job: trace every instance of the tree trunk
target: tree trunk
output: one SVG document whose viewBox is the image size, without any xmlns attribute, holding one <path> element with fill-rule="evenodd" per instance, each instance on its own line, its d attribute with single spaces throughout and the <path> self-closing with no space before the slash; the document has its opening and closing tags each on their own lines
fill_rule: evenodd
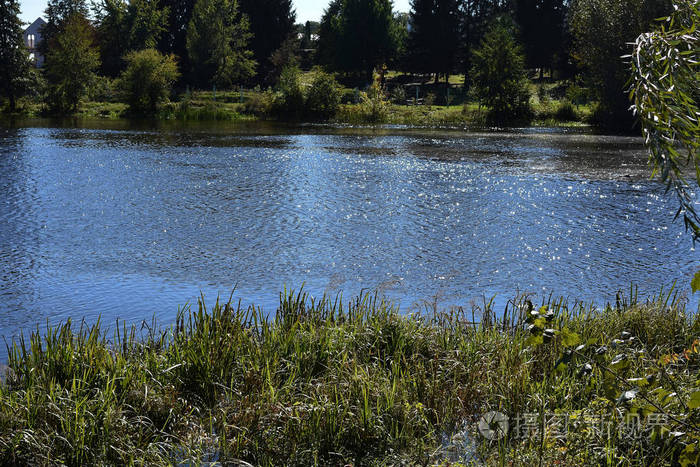
<svg viewBox="0 0 700 467">
<path fill-rule="evenodd" d="M 9 103 L 9 109 L 10 113 L 11 113 L 15 112 L 16 108 L 16 99 L 14 93 L 10 93 L 9 97 L 8 95 Z"/>
</svg>

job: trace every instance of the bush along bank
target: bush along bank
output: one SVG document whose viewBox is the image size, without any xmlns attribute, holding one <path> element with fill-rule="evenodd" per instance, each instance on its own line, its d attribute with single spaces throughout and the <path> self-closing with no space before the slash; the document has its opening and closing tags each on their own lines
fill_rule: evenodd
<svg viewBox="0 0 700 467">
<path fill-rule="evenodd" d="M 452 99 L 447 99 L 442 89 L 424 89 L 419 100 L 407 99 L 403 85 L 382 86 L 379 78 L 364 90 L 343 88 L 336 80 L 334 76 L 319 69 L 303 72 L 293 67 L 284 69 L 275 86 L 269 89 L 186 91 L 172 95 L 169 101 L 163 93 L 164 86 L 153 86 L 160 91 L 151 96 L 133 90 L 141 90 L 144 79 L 134 78 L 148 72 L 152 74 L 169 64 L 168 57 L 153 57 L 144 53 L 132 57 L 133 72 L 118 80 L 101 79 L 96 81 L 86 99 L 80 101 L 73 113 L 57 113 L 38 100 L 22 100 L 17 112 L 9 117 L 35 116 L 118 119 L 122 118 L 191 121 L 237 121 L 266 120 L 286 122 L 328 122 L 336 124 L 395 124 L 422 127 L 474 127 L 540 125 L 553 126 L 567 126 L 588 124 L 596 108 L 595 104 L 579 97 L 575 92 L 578 88 L 566 83 L 532 85 L 528 110 L 520 115 L 506 111 L 497 112 L 463 90 L 455 91 Z"/>
<path fill-rule="evenodd" d="M 471 310 L 435 311 L 407 315 L 375 296 L 364 295 L 351 300 L 313 300 L 304 293 L 283 292 L 277 312 L 267 317 L 261 310 L 219 303 L 180 311 L 173 326 L 159 330 L 154 322 L 139 328 L 119 325 L 110 332 L 103 324 L 75 326 L 69 322 L 15 341 L 9 349 L 9 371 L 0 389 L 0 462 L 13 465 L 150 463 L 156 464 L 246 461 L 258 465 L 352 464 L 357 465 L 470 463 L 539 465 L 576 464 L 694 464 L 698 452 L 700 391 L 697 386 L 700 343 L 696 339 L 700 326 L 696 316 L 685 312 L 681 302 L 665 294 L 642 304 L 633 297 L 599 310 L 557 300 L 535 307 L 525 296 L 511 302 L 503 315 L 496 314 L 489 303 Z M 502 434 L 503 419 L 511 421 Z M 502 415 L 483 417 L 488 411 Z"/>
</svg>

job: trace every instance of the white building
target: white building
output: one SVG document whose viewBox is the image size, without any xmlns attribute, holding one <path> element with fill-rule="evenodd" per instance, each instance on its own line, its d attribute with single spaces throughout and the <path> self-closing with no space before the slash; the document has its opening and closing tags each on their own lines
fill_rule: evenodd
<svg viewBox="0 0 700 467">
<path fill-rule="evenodd" d="M 23 38 L 25 45 L 29 51 L 30 57 L 34 63 L 38 68 L 43 66 L 44 60 L 44 56 L 38 52 L 37 48 L 42 38 L 41 32 L 46 23 L 42 18 L 37 18 L 23 33 Z"/>
</svg>

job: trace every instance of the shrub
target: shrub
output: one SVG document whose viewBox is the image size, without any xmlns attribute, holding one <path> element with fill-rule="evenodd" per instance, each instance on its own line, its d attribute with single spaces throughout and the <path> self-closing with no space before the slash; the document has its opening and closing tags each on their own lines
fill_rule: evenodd
<svg viewBox="0 0 700 467">
<path fill-rule="evenodd" d="M 306 110 L 312 117 L 322 119 L 327 119 L 335 115 L 338 110 L 340 102 L 340 95 L 337 82 L 332 75 L 319 71 L 316 75 L 310 87 L 307 92 L 306 101 Z"/>
<path fill-rule="evenodd" d="M 424 101 L 424 105 L 430 108 L 434 105 L 436 100 L 436 96 L 435 93 L 431 92 L 425 96 Z"/>
<path fill-rule="evenodd" d="M 378 82 L 376 81 L 368 88 L 367 92 L 361 93 L 361 98 L 360 109 L 363 120 L 369 123 L 380 123 L 385 121 L 387 117 L 389 104 Z"/>
<path fill-rule="evenodd" d="M 156 111 L 158 105 L 168 98 L 173 84 L 180 77 L 174 55 L 163 55 L 154 49 L 145 49 L 145 50 L 130 52 L 125 58 L 128 66 L 119 78 L 119 85 L 131 110 L 138 113 L 152 113 Z"/>
<path fill-rule="evenodd" d="M 502 22 L 496 22 L 489 28 L 482 41 L 479 49 L 474 52 L 474 64 L 472 72 L 476 93 L 480 102 L 488 106 L 491 111 L 491 118 L 497 122 L 503 122 L 517 120 L 530 116 L 529 95 L 528 84 L 524 68 L 524 56 L 521 48 L 516 42 L 510 27 Z"/>
<path fill-rule="evenodd" d="M 390 92 L 389 97 L 391 102 L 398 105 L 402 105 L 406 103 L 406 93 L 403 85 L 399 85 L 393 87 Z"/>
<path fill-rule="evenodd" d="M 252 114 L 261 117 L 269 116 L 272 112 L 275 95 L 270 91 L 268 90 L 263 92 L 255 92 L 246 97 L 246 99 L 243 105 L 243 113 Z"/>
<path fill-rule="evenodd" d="M 290 66 L 283 69 L 276 87 L 276 94 L 271 111 L 278 116 L 294 117 L 295 118 L 299 116 L 304 106 L 304 98 L 300 83 L 300 71 L 298 67 Z"/>
<path fill-rule="evenodd" d="M 356 89 L 352 90 L 350 90 L 343 92 L 341 96 L 341 103 L 344 104 L 355 104 L 359 103 L 360 99 L 359 98 L 359 91 Z"/>
<path fill-rule="evenodd" d="M 588 90 L 579 86 L 575 84 L 571 84 L 566 90 L 565 94 L 567 99 L 576 105 L 584 105 L 588 103 L 590 99 L 589 92 Z"/>
<path fill-rule="evenodd" d="M 576 112 L 572 103 L 567 100 L 563 100 L 559 105 L 556 111 L 555 116 L 556 119 L 562 121 L 574 121 L 578 120 L 578 116 Z"/>
<path fill-rule="evenodd" d="M 114 81 L 108 77 L 104 76 L 96 76 L 90 85 L 87 92 L 87 97 L 92 101 L 110 102 L 114 97 Z"/>
</svg>

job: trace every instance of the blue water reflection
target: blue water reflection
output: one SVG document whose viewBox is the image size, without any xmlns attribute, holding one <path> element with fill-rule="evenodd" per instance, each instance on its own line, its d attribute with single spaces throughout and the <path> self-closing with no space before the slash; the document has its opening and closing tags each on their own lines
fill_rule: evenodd
<svg viewBox="0 0 700 467">
<path fill-rule="evenodd" d="M 551 293 L 602 303 L 635 282 L 643 293 L 655 293 L 675 280 L 684 292 L 700 258 L 681 222 L 671 222 L 677 206 L 659 183 L 650 179 L 644 150 L 639 139 L 541 131 L 487 133 L 391 131 L 373 132 L 306 129 L 245 132 L 177 129 L 141 130 L 70 128 L 0 129 L 0 333 L 8 338 L 39 323 L 103 316 L 103 321 L 150 319 L 153 314 L 166 323 L 172 320 L 179 305 L 196 300 L 200 290 L 212 298 L 218 293 L 227 297 L 235 284 L 238 298 L 274 311 L 280 288 L 304 286 L 315 295 L 343 291 L 346 297 L 365 289 L 377 289 L 398 301 L 405 311 L 438 294 L 441 305 L 468 305 L 472 300 L 496 294 L 501 304 L 519 290 L 544 295 Z"/>
</svg>

